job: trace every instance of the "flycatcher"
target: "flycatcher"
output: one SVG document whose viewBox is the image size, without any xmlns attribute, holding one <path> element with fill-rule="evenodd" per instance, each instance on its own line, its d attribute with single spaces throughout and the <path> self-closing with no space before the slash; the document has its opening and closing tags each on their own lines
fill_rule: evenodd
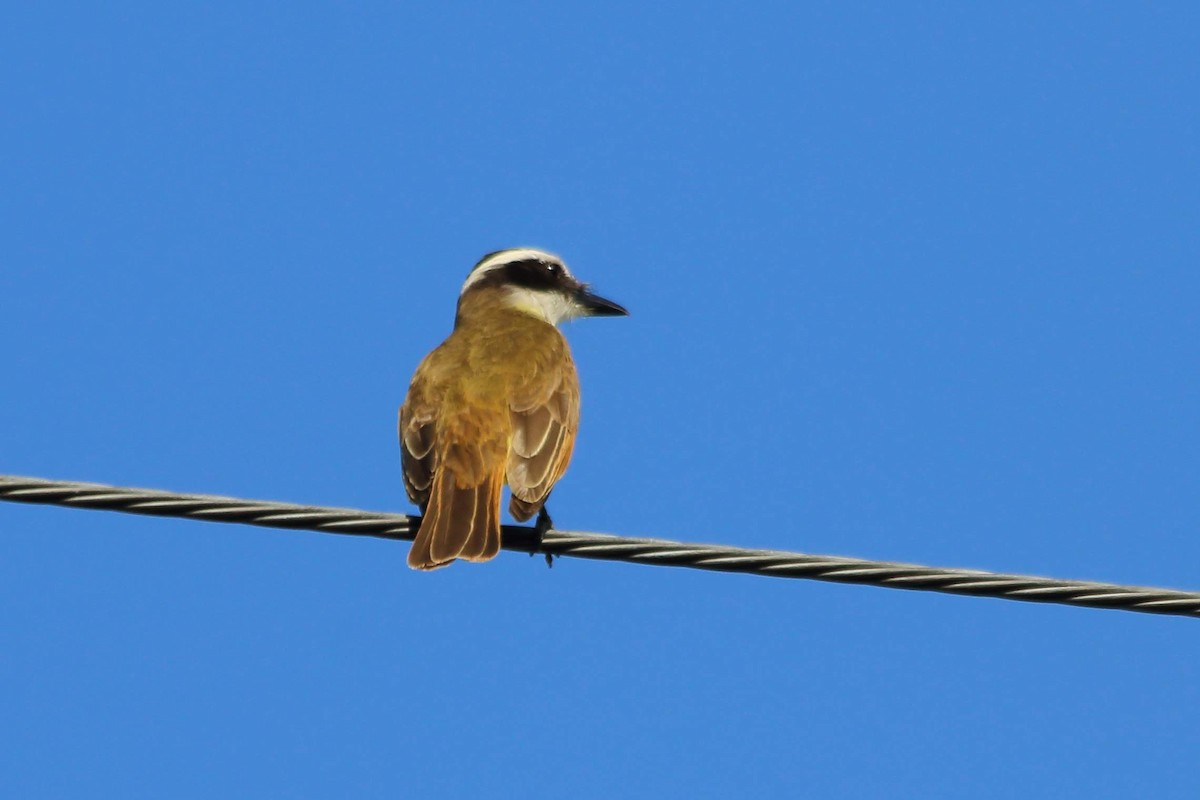
<svg viewBox="0 0 1200 800">
<path fill-rule="evenodd" d="M 540 250 L 523 248 L 488 253 L 473 268 L 460 291 L 454 328 L 450 336 L 418 365 L 398 417 L 404 481 L 409 498 L 422 508 L 423 519 L 407 560 L 410 568 L 432 570 L 456 560 L 487 561 L 500 551 L 500 504 L 503 485 L 510 486 L 510 515 L 521 522 L 539 513 L 539 525 L 550 525 L 543 505 L 570 462 L 577 431 L 580 397 L 577 373 L 568 345 L 556 324 L 576 317 L 628 315 L 624 307 L 598 296 L 575 278 L 559 257 Z"/>
</svg>

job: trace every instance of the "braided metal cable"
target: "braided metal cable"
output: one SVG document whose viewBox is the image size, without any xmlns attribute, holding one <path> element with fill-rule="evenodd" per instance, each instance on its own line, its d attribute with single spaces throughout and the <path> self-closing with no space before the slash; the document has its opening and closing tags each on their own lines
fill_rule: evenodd
<svg viewBox="0 0 1200 800">
<path fill-rule="evenodd" d="M 1200 592 L 1195 592 L 1051 578 L 787 552 L 552 530 L 539 543 L 534 529 L 520 526 L 503 526 L 503 548 L 522 552 L 605 560 L 855 584 L 1181 616 L 1200 616 Z M 403 540 L 412 540 L 421 517 L 386 513 L 133 488 L 15 476 L 0 476 L 0 500 L 114 511 Z"/>
</svg>

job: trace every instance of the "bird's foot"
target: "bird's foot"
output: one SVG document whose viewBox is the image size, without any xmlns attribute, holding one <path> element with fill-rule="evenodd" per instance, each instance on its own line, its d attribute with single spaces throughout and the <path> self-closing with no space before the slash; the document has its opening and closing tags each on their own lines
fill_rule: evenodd
<svg viewBox="0 0 1200 800">
<path fill-rule="evenodd" d="M 542 552 L 542 545 L 545 534 L 553 529 L 553 522 L 546 509 L 545 504 L 540 509 L 534 528 L 536 540 L 536 548 L 535 552 Z M 548 568 L 552 568 L 554 555 L 546 551 L 544 554 Z"/>
</svg>

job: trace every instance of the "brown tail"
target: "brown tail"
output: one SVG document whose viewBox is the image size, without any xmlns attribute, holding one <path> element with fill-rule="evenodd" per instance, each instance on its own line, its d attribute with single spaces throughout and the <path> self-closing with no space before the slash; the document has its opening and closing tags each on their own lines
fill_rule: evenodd
<svg viewBox="0 0 1200 800">
<path fill-rule="evenodd" d="M 500 548 L 500 503 L 504 472 L 502 468 L 474 487 L 459 487 L 454 475 L 445 469 L 438 470 L 434 477 L 424 518 L 408 556 L 408 565 L 413 569 L 430 570 L 445 566 L 457 558 L 472 561 L 486 561 L 496 556 Z"/>
</svg>

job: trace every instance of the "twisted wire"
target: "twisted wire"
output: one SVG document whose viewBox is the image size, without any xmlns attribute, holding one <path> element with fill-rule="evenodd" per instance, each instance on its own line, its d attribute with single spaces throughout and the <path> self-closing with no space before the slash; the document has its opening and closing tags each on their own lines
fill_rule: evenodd
<svg viewBox="0 0 1200 800">
<path fill-rule="evenodd" d="M 503 527 L 503 548 L 521 552 L 770 576 L 813 579 L 833 582 L 1170 615 L 1200 617 L 1200 592 L 1071 580 L 800 553 L 555 530 L 547 531 L 539 544 L 534 528 L 508 525 Z M 14 476 L 0 476 L 0 500 L 172 517 L 403 540 L 412 540 L 421 520 L 418 516 L 164 491 Z"/>
</svg>

